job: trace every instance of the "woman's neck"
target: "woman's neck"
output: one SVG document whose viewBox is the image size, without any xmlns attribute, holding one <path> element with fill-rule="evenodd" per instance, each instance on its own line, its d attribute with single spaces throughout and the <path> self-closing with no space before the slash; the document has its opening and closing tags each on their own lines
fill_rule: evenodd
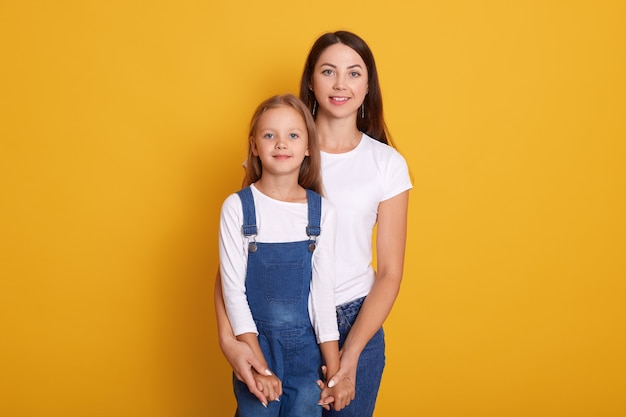
<svg viewBox="0 0 626 417">
<path fill-rule="evenodd" d="M 356 121 L 351 118 L 347 119 L 334 119 L 318 117 L 316 121 L 316 126 L 320 148 L 323 151 L 329 153 L 343 153 L 348 152 L 357 147 L 363 134 L 356 128 Z"/>
</svg>

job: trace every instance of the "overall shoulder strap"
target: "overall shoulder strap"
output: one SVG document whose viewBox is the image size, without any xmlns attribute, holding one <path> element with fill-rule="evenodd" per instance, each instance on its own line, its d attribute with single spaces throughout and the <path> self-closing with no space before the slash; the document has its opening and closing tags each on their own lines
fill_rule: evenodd
<svg viewBox="0 0 626 417">
<path fill-rule="evenodd" d="M 321 231 L 320 225 L 321 221 L 321 196 L 317 193 L 311 190 L 307 189 L 308 215 L 308 225 L 306 231 L 308 236 L 319 236 Z"/>
<path fill-rule="evenodd" d="M 249 186 L 237 192 L 242 202 L 243 214 L 243 218 L 242 233 L 246 236 L 257 235 L 256 217 L 254 201 L 251 188 Z"/>
</svg>

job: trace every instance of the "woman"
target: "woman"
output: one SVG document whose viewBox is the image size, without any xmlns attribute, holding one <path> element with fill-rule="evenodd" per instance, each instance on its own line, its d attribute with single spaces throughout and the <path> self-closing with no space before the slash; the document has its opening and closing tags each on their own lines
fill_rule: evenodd
<svg viewBox="0 0 626 417">
<path fill-rule="evenodd" d="M 322 158 L 322 172 L 325 195 L 337 207 L 336 288 L 335 292 L 340 339 L 341 358 L 339 371 L 327 381 L 329 388 L 346 379 L 357 386 L 354 398 L 326 398 L 327 403 L 333 402 L 333 409 L 326 411 L 327 415 L 354 416 L 372 416 L 385 362 L 382 324 L 389 314 L 399 291 L 403 270 L 407 223 L 408 191 L 411 187 L 407 166 L 403 157 L 391 146 L 383 115 L 382 98 L 374 59 L 370 49 L 362 39 L 350 32 L 341 31 L 322 35 L 314 44 L 307 58 L 300 86 L 300 97 L 308 106 L 315 118 Z M 216 285 L 215 299 L 221 348 L 233 368 L 237 378 L 246 382 L 251 390 L 262 402 L 269 400 L 254 384 L 252 373 L 265 371 L 246 348 L 236 341 L 224 312 L 220 285 Z M 372 268 L 372 233 L 376 224 L 377 271 Z"/>
</svg>

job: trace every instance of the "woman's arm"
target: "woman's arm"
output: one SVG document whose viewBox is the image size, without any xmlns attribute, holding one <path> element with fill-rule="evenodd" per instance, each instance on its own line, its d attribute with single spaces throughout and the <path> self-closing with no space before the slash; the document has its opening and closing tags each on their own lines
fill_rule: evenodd
<svg viewBox="0 0 626 417">
<path fill-rule="evenodd" d="M 377 257 L 377 272 L 373 287 L 366 298 L 342 348 L 341 355 L 340 369 L 328 383 L 329 388 L 333 386 L 344 378 L 350 379 L 352 383 L 356 383 L 356 372 L 359 356 L 369 341 L 382 325 L 389 314 L 399 291 L 403 273 L 407 229 L 408 195 L 408 190 L 379 204 L 376 245 Z"/>
<path fill-rule="evenodd" d="M 268 398 L 261 392 L 262 386 L 258 387 L 253 376 L 252 369 L 262 375 L 271 375 L 271 373 L 257 358 L 250 347 L 244 342 L 238 341 L 234 335 L 226 311 L 222 292 L 221 275 L 218 268 L 216 277 L 214 293 L 214 303 L 216 315 L 220 348 L 233 370 L 236 377 L 247 385 L 251 393 L 257 397 L 263 404 L 267 404 Z"/>
</svg>

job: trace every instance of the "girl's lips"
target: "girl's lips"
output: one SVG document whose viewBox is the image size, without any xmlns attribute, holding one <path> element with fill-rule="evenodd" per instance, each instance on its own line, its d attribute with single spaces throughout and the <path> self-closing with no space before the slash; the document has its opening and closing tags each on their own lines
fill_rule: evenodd
<svg viewBox="0 0 626 417">
<path fill-rule="evenodd" d="M 285 155 L 281 154 L 279 155 L 274 155 L 273 158 L 281 160 L 288 159 L 291 157 L 289 155 Z"/>
</svg>

